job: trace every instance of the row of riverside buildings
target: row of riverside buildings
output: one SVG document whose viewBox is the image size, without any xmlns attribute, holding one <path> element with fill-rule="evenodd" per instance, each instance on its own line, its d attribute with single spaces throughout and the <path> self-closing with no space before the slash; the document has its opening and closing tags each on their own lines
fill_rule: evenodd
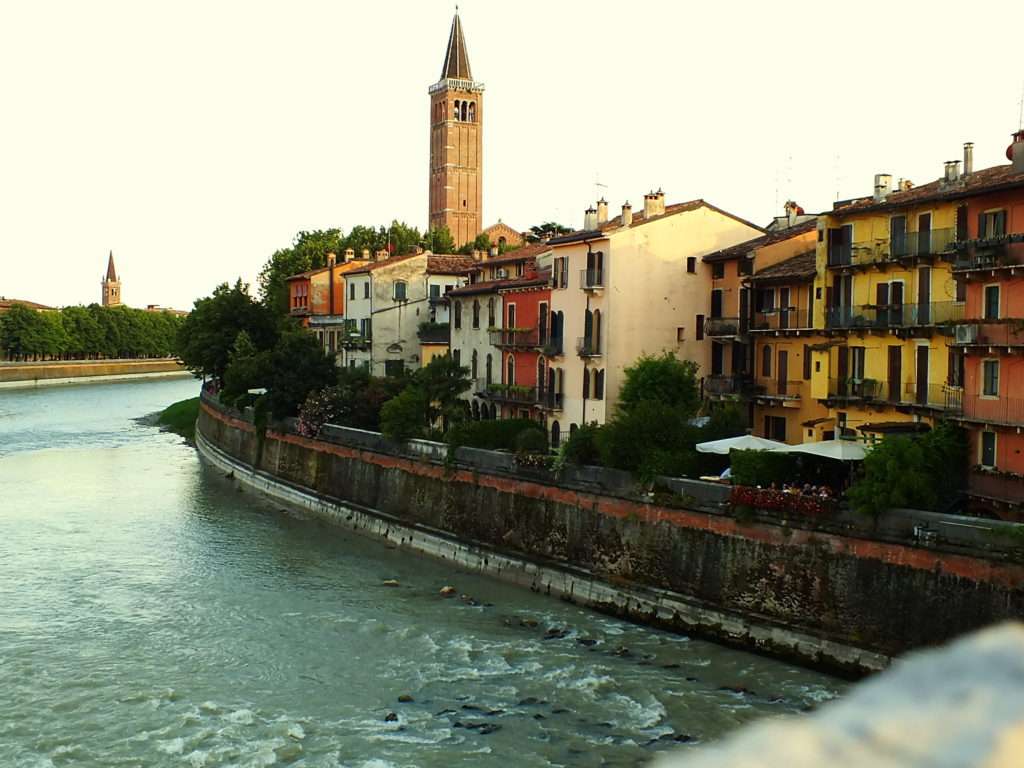
<svg viewBox="0 0 1024 768">
<path fill-rule="evenodd" d="M 733 402 L 748 410 L 755 435 L 795 443 L 843 437 L 873 442 L 887 435 L 926 431 L 942 418 L 965 426 L 970 440 L 969 494 L 974 510 L 1017 518 L 1024 510 L 1024 245 L 1024 131 L 1020 131 L 1008 150 L 1010 164 L 974 170 L 971 144 L 964 145 L 964 161 L 947 162 L 941 179 L 918 186 L 877 174 L 872 195 L 839 202 L 828 212 L 812 216 L 790 202 L 784 214 L 763 228 L 701 200 L 667 205 L 662 191 L 645 194 L 642 211 L 625 203 L 613 218 L 604 199 L 587 210 L 580 230 L 502 253 L 497 248 L 467 256 L 418 253 L 392 257 L 386 252 L 332 255 L 327 267 L 290 278 L 291 312 L 318 335 L 340 366 L 367 366 L 374 375 L 393 374 L 448 353 L 468 369 L 473 386 L 466 396 L 474 418 L 531 418 L 545 425 L 554 446 L 582 424 L 604 424 L 614 412 L 625 369 L 642 355 L 668 353 L 699 363 L 704 397 L 710 404 Z"/>
<path fill-rule="evenodd" d="M 946 162 L 940 179 L 918 186 L 879 173 L 869 196 L 837 202 L 829 212 L 809 215 L 793 202 L 767 226 L 759 226 L 700 199 L 668 205 L 661 191 L 647 193 L 636 211 L 627 202 L 612 216 L 604 199 L 586 210 L 582 229 L 532 245 L 504 223 L 482 230 L 484 86 L 472 77 L 461 21 L 455 13 L 439 80 L 430 87 L 429 226 L 448 228 L 459 247 L 483 231 L 500 247 L 466 257 L 419 252 L 395 257 L 385 251 L 331 255 L 326 267 L 289 278 L 291 313 L 302 320 L 343 367 L 367 366 L 374 375 L 394 374 L 449 353 L 468 369 L 474 385 L 465 397 L 475 418 L 531 418 L 545 425 L 554 446 L 583 424 L 605 423 L 614 413 L 625 370 L 642 355 L 668 353 L 697 362 L 708 408 L 732 401 L 746 410 L 757 435 L 793 443 L 843 437 L 873 442 L 887 435 L 929 430 L 941 418 L 962 423 L 970 437 L 969 495 L 974 510 L 1024 519 L 1024 396 L 1019 385 L 1024 369 L 1024 130 L 1013 135 L 1006 165 L 974 170 L 972 145 L 965 145 L 963 161 Z"/>
</svg>

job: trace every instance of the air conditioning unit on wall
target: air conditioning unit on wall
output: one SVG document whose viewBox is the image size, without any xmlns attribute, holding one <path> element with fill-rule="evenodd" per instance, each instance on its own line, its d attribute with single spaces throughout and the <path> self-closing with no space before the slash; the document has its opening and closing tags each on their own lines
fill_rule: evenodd
<svg viewBox="0 0 1024 768">
<path fill-rule="evenodd" d="M 955 328 L 955 340 L 957 344 L 971 344 L 977 341 L 979 326 L 970 324 L 958 325 Z"/>
<path fill-rule="evenodd" d="M 500 279 L 506 279 L 508 275 L 507 270 L 501 269 L 496 270 L 497 278 Z"/>
</svg>

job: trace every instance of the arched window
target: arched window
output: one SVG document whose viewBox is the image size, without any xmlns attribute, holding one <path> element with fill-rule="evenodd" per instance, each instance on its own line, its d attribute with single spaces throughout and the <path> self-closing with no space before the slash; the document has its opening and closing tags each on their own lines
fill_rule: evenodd
<svg viewBox="0 0 1024 768">
<path fill-rule="evenodd" d="M 459 121 L 460 117 L 460 100 L 454 100 L 454 119 Z"/>
<path fill-rule="evenodd" d="M 475 421 L 480 419 L 480 406 L 478 400 L 473 400 L 471 408 L 472 408 L 472 417 Z"/>
<path fill-rule="evenodd" d="M 601 348 L 601 311 L 598 309 L 593 311 L 592 340 L 592 346 L 595 353 L 599 352 Z"/>
<path fill-rule="evenodd" d="M 605 373 L 604 368 L 595 372 L 594 379 L 594 400 L 603 400 L 604 392 L 604 383 Z"/>
<path fill-rule="evenodd" d="M 561 435 L 559 422 L 556 420 L 552 422 L 551 429 L 551 447 L 556 449 L 559 447 Z"/>
<path fill-rule="evenodd" d="M 469 107 L 468 118 L 469 122 L 476 122 L 476 115 L 475 102 L 470 102 Z"/>
<path fill-rule="evenodd" d="M 492 354 L 488 353 L 486 357 L 485 368 L 485 383 L 488 387 L 493 383 L 492 366 Z"/>
<path fill-rule="evenodd" d="M 543 391 L 546 384 L 545 359 L 539 356 L 537 364 L 537 371 L 536 384 L 538 391 Z"/>
<path fill-rule="evenodd" d="M 582 396 L 585 400 L 590 397 L 590 373 L 589 369 L 584 368 L 583 372 L 582 387 Z"/>
<path fill-rule="evenodd" d="M 474 349 L 472 353 L 471 360 L 471 379 L 475 380 L 477 378 L 478 366 L 478 352 Z"/>
<path fill-rule="evenodd" d="M 490 406 L 489 416 L 490 420 L 497 420 L 497 411 L 496 404 L 492 403 Z"/>
<path fill-rule="evenodd" d="M 574 435 L 577 432 L 578 428 L 578 424 L 574 423 L 571 423 L 570 426 L 569 432 L 570 436 Z"/>
<path fill-rule="evenodd" d="M 495 325 L 495 301 L 493 297 L 488 299 L 488 328 L 493 328 Z"/>
<path fill-rule="evenodd" d="M 504 383 L 507 385 L 515 385 L 515 360 L 514 356 L 510 354 L 507 359 L 506 366 L 506 380 Z"/>
<path fill-rule="evenodd" d="M 454 304 L 454 329 L 461 329 L 462 308 L 461 301 L 456 300 Z"/>
<path fill-rule="evenodd" d="M 762 376 L 767 377 L 771 376 L 772 354 L 772 350 L 770 345 L 764 345 L 762 352 Z"/>
<path fill-rule="evenodd" d="M 465 100 L 461 104 L 460 120 L 464 122 L 468 120 L 468 104 Z"/>
<path fill-rule="evenodd" d="M 480 318 L 480 304 L 478 300 L 474 299 L 472 310 L 472 328 L 477 329 L 481 326 L 479 324 Z"/>
<path fill-rule="evenodd" d="M 500 236 L 498 240 L 498 244 L 500 250 L 505 248 L 507 244 L 507 240 L 505 236 Z"/>
</svg>

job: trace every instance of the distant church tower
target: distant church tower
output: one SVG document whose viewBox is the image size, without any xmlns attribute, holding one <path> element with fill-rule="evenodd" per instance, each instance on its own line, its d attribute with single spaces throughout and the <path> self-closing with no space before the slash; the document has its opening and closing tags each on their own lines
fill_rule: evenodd
<svg viewBox="0 0 1024 768">
<path fill-rule="evenodd" d="M 429 227 L 435 228 L 448 225 L 457 247 L 473 240 L 482 231 L 482 154 L 483 84 L 473 81 L 460 18 L 457 9 L 452 25 L 440 80 L 429 88 L 431 104 L 429 204 Z"/>
<path fill-rule="evenodd" d="M 111 250 L 109 255 L 106 275 L 102 283 L 102 306 L 108 307 L 121 305 L 121 283 L 118 278 L 116 272 L 113 258 Z"/>
</svg>

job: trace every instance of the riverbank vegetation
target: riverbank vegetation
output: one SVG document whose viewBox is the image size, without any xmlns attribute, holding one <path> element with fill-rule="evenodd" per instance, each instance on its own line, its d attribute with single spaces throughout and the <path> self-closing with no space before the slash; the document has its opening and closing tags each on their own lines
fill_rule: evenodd
<svg viewBox="0 0 1024 768">
<path fill-rule="evenodd" d="M 36 311 L 16 303 L 9 311 L 0 316 L 0 349 L 8 360 L 16 361 L 156 358 L 173 356 L 179 329 L 183 322 L 182 318 L 169 312 L 140 310 L 123 306 L 104 307 L 94 304 L 87 306 L 69 306 L 57 311 Z"/>
<path fill-rule="evenodd" d="M 171 431 L 184 437 L 191 441 L 195 438 L 195 425 L 198 415 L 200 399 L 196 397 L 177 402 L 169 406 L 158 416 L 157 423 Z"/>
</svg>

